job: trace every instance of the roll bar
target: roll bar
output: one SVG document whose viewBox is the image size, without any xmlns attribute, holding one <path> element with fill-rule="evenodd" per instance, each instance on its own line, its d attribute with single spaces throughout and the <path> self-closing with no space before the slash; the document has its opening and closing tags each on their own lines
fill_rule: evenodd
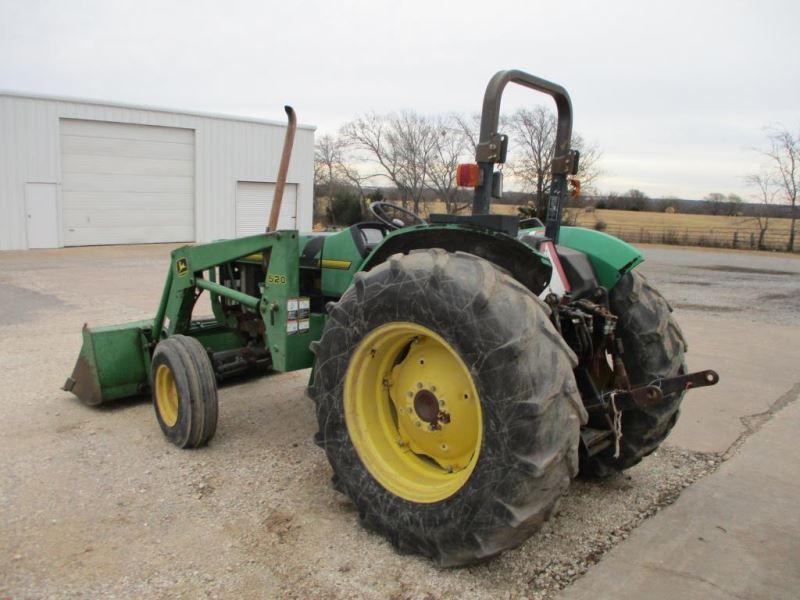
<svg viewBox="0 0 800 600">
<path fill-rule="evenodd" d="M 473 203 L 473 214 L 487 214 L 490 207 L 494 164 L 504 162 L 507 137 L 498 133 L 500 107 L 503 91 L 508 83 L 514 83 L 551 96 L 555 101 L 557 109 L 557 127 L 554 156 L 552 163 L 552 179 L 545 226 L 545 234 L 553 240 L 557 241 L 563 205 L 566 199 L 567 183 L 567 175 L 577 172 L 578 153 L 570 150 L 572 130 L 572 107 L 569 95 L 565 89 L 559 85 L 518 70 L 506 70 L 497 72 L 488 83 L 484 96 L 480 128 L 480 139 L 476 149 L 476 161 L 480 167 L 482 176 L 480 185 L 476 187 Z"/>
</svg>

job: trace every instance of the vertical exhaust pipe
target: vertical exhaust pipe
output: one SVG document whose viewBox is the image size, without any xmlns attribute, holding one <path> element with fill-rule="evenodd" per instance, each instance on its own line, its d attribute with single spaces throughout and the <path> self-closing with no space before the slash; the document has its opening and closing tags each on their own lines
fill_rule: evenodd
<svg viewBox="0 0 800 600">
<path fill-rule="evenodd" d="M 276 230 L 290 161 L 296 129 L 296 114 L 292 107 L 288 105 L 284 107 L 288 118 L 288 125 L 285 136 L 282 154 L 275 189 L 274 196 L 266 232 L 274 231 Z"/>
</svg>

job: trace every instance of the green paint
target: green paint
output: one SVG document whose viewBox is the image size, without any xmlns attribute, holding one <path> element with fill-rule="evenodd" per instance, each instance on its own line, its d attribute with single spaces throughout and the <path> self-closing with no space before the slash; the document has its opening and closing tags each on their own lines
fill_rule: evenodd
<svg viewBox="0 0 800 600">
<path fill-rule="evenodd" d="M 91 377 L 91 381 L 81 381 L 78 387 L 83 389 L 87 395 L 95 398 L 94 403 L 98 403 L 136 395 L 142 392 L 142 385 L 147 383 L 150 367 L 150 356 L 145 350 L 148 344 L 152 324 L 149 320 L 116 325 L 96 327 L 83 327 L 83 343 L 78 364 L 72 378 Z M 87 370 L 82 374 L 78 368 L 82 360 Z"/>
<path fill-rule="evenodd" d="M 274 369 L 280 371 L 290 371 L 308 367 L 312 363 L 308 346 L 313 339 L 311 332 L 291 334 L 287 333 L 287 299 L 299 297 L 299 244 L 297 232 L 287 231 L 273 241 L 271 245 L 269 263 L 260 310 L 265 325 L 268 348 L 271 354 Z"/>
<path fill-rule="evenodd" d="M 243 347 L 247 341 L 243 334 L 238 331 L 219 324 L 215 319 L 194 320 L 187 334 L 198 339 L 202 345 L 213 352 L 235 349 Z"/>
<path fill-rule="evenodd" d="M 333 268 L 321 268 L 321 281 L 322 293 L 327 296 L 340 297 L 350 285 L 354 274 L 358 271 L 363 260 L 357 248 L 350 229 L 346 229 L 336 234 L 326 237 L 322 253 L 321 260 L 345 261 L 351 263 L 347 269 Z"/>
<path fill-rule="evenodd" d="M 148 384 L 151 355 L 159 339 L 178 334 L 196 337 L 208 349 L 214 352 L 244 347 L 247 337 L 237 330 L 235 316 L 227 320 L 221 309 L 220 296 L 227 297 L 261 313 L 267 324 L 270 349 L 276 370 L 292 370 L 311 366 L 313 358 L 307 346 L 320 336 L 324 320 L 324 315 L 311 315 L 309 333 L 291 335 L 286 334 L 286 298 L 298 296 L 298 235 L 296 231 L 281 231 L 249 237 L 178 248 L 171 253 L 169 270 L 155 319 L 119 325 L 84 328 L 82 351 L 72 378 L 77 381 L 72 390 L 86 400 L 98 402 L 140 394 Z M 286 283 L 265 284 L 263 300 L 223 286 L 214 281 L 213 271 L 216 267 L 257 253 L 267 253 L 270 259 L 268 280 L 275 279 Z M 209 290 L 216 319 L 191 321 L 197 293 L 203 289 Z M 274 315 L 260 310 L 269 302 L 278 307 Z"/>
<path fill-rule="evenodd" d="M 635 247 L 620 239 L 599 231 L 578 227 L 561 226 L 559 236 L 559 244 L 586 254 L 590 261 L 600 284 L 608 290 L 614 287 L 621 277 L 642 262 L 644 258 L 641 252 Z M 543 228 L 521 230 L 521 234 L 530 232 L 543 233 Z"/>
<path fill-rule="evenodd" d="M 300 296 L 300 273 L 318 269 L 322 295 L 335 299 L 340 297 L 352 283 L 353 276 L 369 261 L 362 258 L 351 233 L 348 229 L 325 237 L 323 246 L 308 266 L 299 267 L 301 249 L 313 236 L 301 236 L 295 231 L 284 231 L 179 248 L 171 253 L 169 269 L 155 319 L 113 326 L 85 328 L 80 360 L 85 368 L 75 372 L 84 379 L 74 390 L 87 390 L 86 395 L 105 401 L 141 393 L 148 383 L 151 355 L 159 339 L 177 334 L 193 336 L 212 352 L 240 348 L 247 343 L 247 335 L 239 331 L 236 317 L 223 314 L 222 298 L 228 298 L 258 313 L 265 324 L 265 343 L 271 354 L 274 370 L 289 371 L 311 367 L 315 360 L 309 348 L 311 342 L 320 339 L 327 316 L 319 313 L 310 313 L 308 332 L 287 333 L 287 301 Z M 641 253 L 629 244 L 601 232 L 575 227 L 561 227 L 560 244 L 587 254 L 602 285 L 610 289 L 622 275 L 643 260 Z M 255 297 L 227 287 L 216 281 L 215 269 L 238 262 L 260 263 L 265 255 L 269 261 L 261 297 Z M 198 293 L 203 290 L 210 294 L 214 318 L 192 321 L 192 314 Z M 429 229 L 459 230 L 462 226 L 452 224 L 413 227 L 390 232 L 381 244 L 401 235 L 414 235 L 416 230 Z M 488 238 L 501 237 L 511 241 L 505 234 L 488 230 L 477 230 Z M 532 260 L 542 260 L 541 254 L 525 246 Z M 338 261 L 333 264 L 347 268 L 325 267 L 326 261 Z"/>
<path fill-rule="evenodd" d="M 205 279 L 200 278 L 196 278 L 195 283 L 196 287 L 226 298 L 231 299 L 253 310 L 257 310 L 261 301 L 260 299 L 243 293 L 239 291 Z"/>
</svg>

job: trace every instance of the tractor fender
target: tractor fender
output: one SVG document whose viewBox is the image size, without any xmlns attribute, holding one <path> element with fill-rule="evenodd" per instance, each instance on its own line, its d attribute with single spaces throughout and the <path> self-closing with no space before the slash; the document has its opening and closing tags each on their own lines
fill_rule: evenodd
<svg viewBox="0 0 800 600">
<path fill-rule="evenodd" d="M 436 226 L 427 225 L 398 230 L 385 237 L 381 244 L 372 250 L 361 266 L 359 271 L 367 271 L 397 253 L 405 254 L 418 249 L 440 248 L 449 252 L 466 252 L 480 257 L 507 271 L 518 281 L 538 296 L 548 285 L 551 275 L 551 267 L 547 261 L 530 247 L 516 239 L 503 233 L 448 225 Z"/>
<path fill-rule="evenodd" d="M 579 227 L 561 226 L 559 235 L 558 244 L 583 253 L 589 258 L 599 284 L 608 290 L 612 289 L 623 276 L 644 261 L 643 253 L 633 246 L 618 238 L 600 231 Z"/>
</svg>

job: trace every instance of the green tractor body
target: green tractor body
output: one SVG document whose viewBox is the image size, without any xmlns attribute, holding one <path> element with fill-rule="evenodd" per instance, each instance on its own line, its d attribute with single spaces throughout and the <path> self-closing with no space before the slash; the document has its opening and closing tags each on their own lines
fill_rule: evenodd
<svg viewBox="0 0 800 600">
<path fill-rule="evenodd" d="M 476 193 L 471 216 L 431 215 L 428 222 L 400 207 L 376 202 L 370 208 L 377 219 L 334 232 L 269 231 L 259 235 L 177 248 L 171 254 L 160 302 L 152 320 L 83 329 L 83 349 L 64 387 L 90 406 L 151 392 L 158 422 L 167 438 L 180 447 L 200 447 L 214 436 L 217 418 L 217 383 L 247 372 L 285 372 L 312 368 L 309 386 L 320 428 L 315 440 L 325 451 L 334 472 L 334 486 L 352 498 L 365 525 L 386 535 L 399 549 L 428 555 L 443 565 L 461 565 L 485 559 L 524 542 L 554 511 L 559 498 L 579 470 L 598 476 L 633 466 L 658 446 L 675 423 L 685 390 L 717 383 L 714 371 L 686 373 L 684 340 L 666 302 L 634 268 L 644 260 L 639 249 L 600 231 L 560 226 L 570 176 L 577 172 L 579 155 L 570 149 L 572 115 L 570 98 L 562 87 L 518 71 L 502 71 L 493 77 L 485 93 L 476 163 L 463 169 Z M 498 131 L 500 96 L 509 82 L 551 95 L 559 114 L 545 223 L 488 214 L 492 196 L 500 194 L 497 164 L 504 163 L 508 139 Z M 289 107 L 290 125 L 276 189 L 282 189 L 291 146 L 294 114 Z M 192 318 L 197 299 L 208 293 L 213 317 Z M 276 191 L 270 223 L 276 222 L 281 195 Z"/>
<path fill-rule="evenodd" d="M 422 240 L 421 248 L 430 247 L 420 232 L 436 238 L 435 247 L 442 247 L 447 239 L 459 251 L 495 256 L 513 256 L 517 269 L 543 273 L 549 279 L 550 261 L 543 254 L 505 233 L 476 227 L 467 227 L 466 243 L 463 225 L 422 225 L 390 232 L 375 245 L 364 242 L 364 235 L 384 235 L 379 224 L 366 222 L 335 233 L 302 234 L 292 230 L 178 248 L 172 252 L 165 287 L 155 319 L 108 326 L 83 327 L 83 345 L 74 370 L 64 386 L 89 406 L 149 392 L 151 355 L 158 341 L 177 333 L 198 339 L 212 355 L 220 355 L 221 378 L 263 366 L 280 373 L 313 367 L 314 358 L 309 346 L 320 338 L 327 317 L 325 304 L 339 299 L 359 272 L 376 264 L 374 259 L 392 254 L 396 248 L 408 249 L 408 240 Z M 643 260 L 640 251 L 622 240 L 594 230 L 562 226 L 560 245 L 587 254 L 600 284 L 610 290 L 620 278 Z M 192 311 L 200 292 L 208 291 L 215 319 L 192 320 Z M 264 255 L 270 256 L 265 275 L 263 267 Z M 522 229 L 520 237 L 540 229 Z M 239 325 L 244 322 L 250 324 L 246 332 Z M 229 282 L 240 280 L 238 290 Z M 263 335 L 247 333 L 264 329 Z"/>
</svg>

